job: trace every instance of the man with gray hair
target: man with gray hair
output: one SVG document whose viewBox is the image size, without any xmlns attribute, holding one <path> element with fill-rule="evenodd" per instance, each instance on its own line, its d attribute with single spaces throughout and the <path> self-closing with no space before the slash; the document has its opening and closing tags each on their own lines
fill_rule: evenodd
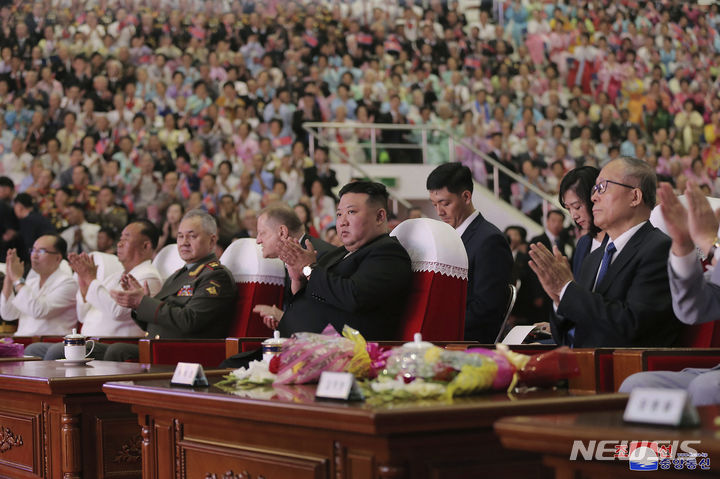
<svg viewBox="0 0 720 479">
<path fill-rule="evenodd" d="M 603 244 L 585 259 L 578 278 L 574 278 L 567 260 L 555 246 L 551 252 L 539 242 L 530 246 L 530 266 L 537 275 L 543 287 L 554 303 L 555 315 L 551 316 L 552 335 L 558 343 L 578 347 L 651 347 L 672 345 L 682 327 L 673 313 L 667 267 L 667 262 L 671 239 L 648 221 L 655 202 L 657 185 L 655 173 L 647 163 L 634 158 L 623 157 L 610 162 L 602 169 L 592 190 L 594 223 L 608 234 Z"/>
<path fill-rule="evenodd" d="M 226 338 L 235 308 L 236 287 L 231 272 L 219 263 L 214 251 L 217 240 L 217 224 L 212 216 L 201 210 L 191 210 L 185 214 L 179 226 L 177 237 L 177 245 L 180 256 L 187 264 L 168 278 L 155 296 L 151 296 L 147 284 L 142 285 L 132 275 L 124 274 L 120 282 L 122 290 L 113 290 L 110 294 L 120 306 L 132 309 L 132 318 L 146 333 L 149 338 Z M 104 360 L 123 361 L 138 358 L 138 347 L 134 344 L 115 343 L 108 347 Z"/>
<path fill-rule="evenodd" d="M 293 209 L 284 205 L 273 205 L 264 209 L 259 216 L 257 222 L 257 232 L 256 243 L 262 246 L 263 258 L 277 258 L 280 254 L 282 241 L 287 238 L 295 239 L 302 247 L 306 249 L 306 241 L 310 241 L 312 247 L 318 254 L 318 258 L 335 247 L 319 239 L 308 235 L 301 221 Z M 267 327 L 276 329 L 284 311 L 275 305 L 256 305 L 252 312 L 259 313 Z M 288 303 L 292 294 L 290 290 L 290 279 L 286 271 L 285 282 L 284 306 Z"/>
</svg>

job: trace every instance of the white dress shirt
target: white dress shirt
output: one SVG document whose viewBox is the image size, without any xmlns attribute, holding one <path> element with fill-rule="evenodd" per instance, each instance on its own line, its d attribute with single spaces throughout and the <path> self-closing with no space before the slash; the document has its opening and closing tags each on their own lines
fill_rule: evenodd
<svg viewBox="0 0 720 479">
<path fill-rule="evenodd" d="M 460 225 L 456 227 L 456 231 L 461 237 L 469 226 L 475 219 L 480 213 L 479 210 L 475 210 L 472 214 L 465 219 Z"/>
<path fill-rule="evenodd" d="M 18 326 L 15 336 L 49 335 L 66 335 L 77 325 L 76 302 L 75 297 L 77 289 L 77 283 L 70 275 L 59 268 L 50 275 L 41 288 L 39 275 L 30 275 L 16 296 L 13 292 L 6 300 L 4 293 L 0 295 L 0 315 L 7 321 L 18 320 Z"/>
<path fill-rule="evenodd" d="M 84 301 L 79 290 L 77 296 L 77 313 L 79 321 L 83 323 L 82 332 L 84 336 L 108 336 L 141 337 L 145 332 L 131 319 L 131 309 L 122 307 L 115 302 L 110 295 L 110 291 L 114 289 L 120 289 L 120 278 L 124 272 L 118 271 L 101 280 L 97 279 L 91 281 Z M 157 269 L 148 260 L 134 267 L 129 273 L 141 284 L 147 283 L 152 297 L 161 289 L 163 282 Z"/>
<path fill-rule="evenodd" d="M 89 223 L 86 221 L 81 224 L 69 227 L 61 233 L 61 237 L 66 241 L 68 252 L 76 252 L 74 253 L 84 252 L 88 253 L 97 250 L 97 237 L 101 226 L 97 224 Z M 75 241 L 75 232 L 78 228 L 82 231 L 82 238 L 81 251 L 78 251 L 78 245 Z"/>
</svg>

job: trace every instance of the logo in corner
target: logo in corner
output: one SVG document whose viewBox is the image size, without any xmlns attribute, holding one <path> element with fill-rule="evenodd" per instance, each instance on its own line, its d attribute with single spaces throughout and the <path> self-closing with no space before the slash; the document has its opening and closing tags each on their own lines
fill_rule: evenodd
<svg viewBox="0 0 720 479">
<path fill-rule="evenodd" d="M 658 465 L 660 457 L 658 446 L 656 442 L 642 441 L 634 441 L 630 443 L 629 448 L 628 460 L 630 470 L 637 471 L 645 471 L 658 470 Z"/>
</svg>

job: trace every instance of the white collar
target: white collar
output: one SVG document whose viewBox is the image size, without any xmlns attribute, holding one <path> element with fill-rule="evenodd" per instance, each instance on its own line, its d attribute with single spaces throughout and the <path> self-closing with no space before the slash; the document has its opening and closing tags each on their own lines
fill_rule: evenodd
<svg viewBox="0 0 720 479">
<path fill-rule="evenodd" d="M 612 241 L 616 249 L 616 252 L 613 256 L 612 260 L 618 257 L 618 256 L 622 250 L 627 244 L 632 237 L 647 221 L 646 220 L 632 227 L 620 235 L 615 239 L 613 239 L 608 236 L 610 241 Z"/>
<path fill-rule="evenodd" d="M 480 214 L 479 210 L 475 210 L 472 214 L 465 219 L 460 225 L 456 227 L 456 231 L 461 237 L 472 222 Z"/>
</svg>

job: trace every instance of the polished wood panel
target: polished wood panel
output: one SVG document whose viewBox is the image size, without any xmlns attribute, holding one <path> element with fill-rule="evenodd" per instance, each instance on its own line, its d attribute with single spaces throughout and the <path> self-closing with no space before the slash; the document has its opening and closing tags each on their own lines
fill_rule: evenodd
<svg viewBox="0 0 720 479">
<path fill-rule="evenodd" d="M 456 399 L 452 402 L 428 401 L 373 406 L 364 402 L 315 401 L 315 385 L 275 387 L 264 396 L 244 397 L 224 392 L 214 387 L 190 389 L 170 386 L 166 379 L 106 384 L 103 388 L 110 400 L 132 405 L 142 429 L 143 475 L 144 479 L 251 477 L 373 478 L 498 477 L 538 478 L 548 477 L 548 470 L 541 467 L 538 456 L 518 454 L 500 447 L 491 426 L 498 418 L 510 415 L 557 411 L 609 410 L 622 408 L 627 400 L 625 395 L 575 395 L 563 390 L 529 392 L 512 396 L 496 393 Z"/>
<path fill-rule="evenodd" d="M 99 361 L 92 361 L 85 365 L 71 365 L 58 361 L 29 360 L 17 362 L 0 362 L 0 476 L 17 479 L 32 478 L 108 478 L 127 479 L 141 477 L 140 431 L 136 419 L 127 405 L 109 402 L 100 389 L 105 382 L 149 378 L 170 378 L 173 367 Z"/>
<path fill-rule="evenodd" d="M 699 407 L 702 424 L 695 428 L 669 428 L 629 424 L 622 421 L 622 411 L 591 412 L 513 417 L 503 418 L 496 422 L 495 429 L 504 447 L 529 453 L 542 453 L 543 463 L 555 469 L 555 478 L 592 479 L 621 478 L 636 479 L 644 474 L 629 470 L 627 461 L 622 460 L 604 461 L 579 459 L 574 461 L 569 460 L 574 440 L 587 441 L 667 441 L 700 440 L 699 444 L 693 446 L 699 453 L 707 453 L 711 459 L 710 470 L 665 470 L 657 471 L 663 477 L 689 478 L 694 477 L 720 477 L 720 469 L 716 462 L 720 456 L 720 427 L 713 422 L 720 413 L 720 406 Z"/>
<path fill-rule="evenodd" d="M 616 349 L 613 353 L 614 384 L 616 392 L 624 380 L 632 374 L 650 370 L 661 370 L 649 363 L 662 364 L 662 370 L 678 371 L 687 367 L 712 368 L 720 362 L 720 348 L 632 348 L 630 349 Z"/>
</svg>

